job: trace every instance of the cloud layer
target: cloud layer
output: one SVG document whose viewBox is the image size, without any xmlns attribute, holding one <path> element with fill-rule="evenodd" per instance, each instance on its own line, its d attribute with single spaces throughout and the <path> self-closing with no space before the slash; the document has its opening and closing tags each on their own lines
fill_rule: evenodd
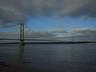
<svg viewBox="0 0 96 72">
<path fill-rule="evenodd" d="M 76 16 L 81 17 L 96 17 L 96 0 L 0 0 L 0 23 L 3 23 L 4 24 L 12 22 L 17 23 L 23 23 L 29 15 L 30 16 L 41 16 L 39 15 L 50 16 L 48 15 L 53 16 L 51 15 L 55 16 L 54 15 L 58 16 L 62 16 L 69 15 L 67 16 L 78 17 Z"/>
<path fill-rule="evenodd" d="M 52 31 L 50 31 L 46 32 L 48 31 L 44 32 L 34 32 L 36 31 L 33 32 L 27 29 L 25 31 L 25 39 L 35 39 L 33 40 L 37 39 L 38 41 L 38 39 L 43 40 L 58 40 L 67 41 L 71 41 L 73 37 L 75 41 L 96 41 L 96 29 L 84 28 L 76 28 L 75 30 L 74 28 L 72 32 L 72 30 L 68 32 L 67 32 L 63 30 L 57 30 L 59 29 Z M 19 39 L 19 31 L 15 31 L 11 32 L 10 33 L 8 32 L 0 32 L 0 39 L 5 38 L 11 39 L 9 38 L 13 39 L 11 38 L 15 39 L 13 38 L 18 39 Z"/>
</svg>

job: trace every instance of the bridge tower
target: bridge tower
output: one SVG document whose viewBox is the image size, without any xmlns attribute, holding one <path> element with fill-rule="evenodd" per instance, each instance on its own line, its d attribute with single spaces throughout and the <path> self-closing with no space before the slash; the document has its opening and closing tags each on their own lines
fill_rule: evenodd
<svg viewBox="0 0 96 72">
<path fill-rule="evenodd" d="M 24 49 L 24 24 L 20 24 L 20 44 L 19 57 L 19 64 L 22 64 L 23 62 Z"/>
</svg>

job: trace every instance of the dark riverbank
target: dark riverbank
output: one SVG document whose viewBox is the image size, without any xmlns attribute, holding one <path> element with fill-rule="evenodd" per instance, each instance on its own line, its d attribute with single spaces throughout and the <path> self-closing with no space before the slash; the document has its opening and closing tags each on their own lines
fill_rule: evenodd
<svg viewBox="0 0 96 72">
<path fill-rule="evenodd" d="M 26 44 L 78 44 L 91 43 L 96 43 L 96 42 L 88 41 L 80 41 L 70 42 L 72 41 L 67 42 L 57 41 L 59 42 L 53 41 L 55 42 L 50 41 L 52 42 L 48 42 L 44 41 L 46 42 L 42 42 L 36 41 L 38 42 L 23 42 Z M 21 42 L 3 42 L 5 43 L 0 43 L 1 44 L 19 44 Z"/>
</svg>

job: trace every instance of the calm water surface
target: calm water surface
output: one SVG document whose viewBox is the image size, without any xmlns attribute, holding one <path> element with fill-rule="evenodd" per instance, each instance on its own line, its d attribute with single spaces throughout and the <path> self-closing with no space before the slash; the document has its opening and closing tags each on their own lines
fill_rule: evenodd
<svg viewBox="0 0 96 72">
<path fill-rule="evenodd" d="M 26 65 L 26 66 L 31 68 L 32 67 L 39 69 L 54 70 L 54 72 L 96 72 L 96 45 L 95 43 L 91 43 L 89 44 L 26 44 L 24 48 L 24 57 L 22 58 L 24 58 L 23 62 L 24 60 L 24 65 Z M 14 62 L 13 63 L 17 60 L 19 52 L 19 44 L 0 44 L 0 55 L 3 55 L 5 57 L 6 61 L 6 62 L 10 63 Z"/>
</svg>

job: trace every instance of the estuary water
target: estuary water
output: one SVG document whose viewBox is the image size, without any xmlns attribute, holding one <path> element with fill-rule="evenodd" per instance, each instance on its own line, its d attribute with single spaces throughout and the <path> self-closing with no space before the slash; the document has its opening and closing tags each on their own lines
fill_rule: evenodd
<svg viewBox="0 0 96 72">
<path fill-rule="evenodd" d="M 53 72 L 96 72 L 96 44 L 94 43 L 88 43 L 84 44 L 25 44 L 24 48 L 23 61 L 24 65 L 29 68 L 30 68 L 30 70 L 33 68 L 37 69 L 38 70 L 46 70 L 45 72 L 47 71 L 50 72 L 50 69 Z M 0 56 L 3 56 L 8 64 L 16 62 L 16 61 L 18 57 L 19 51 L 20 47 L 19 49 L 19 44 L 0 44 Z M 26 72 L 28 72 L 27 70 Z M 30 72 L 32 71 L 28 71 Z"/>
</svg>

